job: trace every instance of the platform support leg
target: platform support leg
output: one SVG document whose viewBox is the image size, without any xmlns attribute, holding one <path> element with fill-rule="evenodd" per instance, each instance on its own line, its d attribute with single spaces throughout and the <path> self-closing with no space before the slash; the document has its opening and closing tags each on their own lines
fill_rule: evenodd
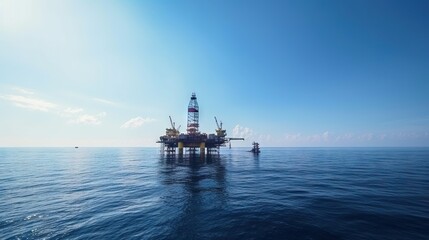
<svg viewBox="0 0 429 240">
<path fill-rule="evenodd" d="M 201 156 L 205 156 L 205 142 L 201 142 L 200 145 L 200 154 Z"/>
<path fill-rule="evenodd" d="M 184 146 L 183 142 L 178 142 L 178 151 L 179 155 L 181 155 L 182 157 L 183 153 L 183 146 Z"/>
</svg>

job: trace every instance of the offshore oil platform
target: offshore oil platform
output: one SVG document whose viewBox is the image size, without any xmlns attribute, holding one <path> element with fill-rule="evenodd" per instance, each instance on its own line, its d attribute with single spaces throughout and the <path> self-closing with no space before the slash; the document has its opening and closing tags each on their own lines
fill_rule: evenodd
<svg viewBox="0 0 429 240">
<path fill-rule="evenodd" d="M 253 147 L 249 152 L 251 152 L 255 154 L 259 154 L 260 152 L 259 144 L 258 142 L 254 142 L 252 143 Z"/>
<path fill-rule="evenodd" d="M 222 122 L 219 123 L 215 116 L 215 120 L 217 127 L 214 134 L 199 133 L 199 109 L 196 94 L 192 93 L 188 107 L 187 126 L 186 133 L 180 133 L 180 126 L 177 128 L 170 115 L 170 120 L 171 128 L 166 128 L 166 133 L 156 142 L 161 144 L 161 154 L 173 155 L 178 154 L 183 157 L 184 148 L 187 154 L 194 155 L 198 153 L 201 155 L 217 153 L 218 154 L 221 146 L 226 146 L 226 144 L 233 140 L 244 140 L 244 138 L 232 138 L 226 137 L 226 130 L 222 128 Z"/>
</svg>

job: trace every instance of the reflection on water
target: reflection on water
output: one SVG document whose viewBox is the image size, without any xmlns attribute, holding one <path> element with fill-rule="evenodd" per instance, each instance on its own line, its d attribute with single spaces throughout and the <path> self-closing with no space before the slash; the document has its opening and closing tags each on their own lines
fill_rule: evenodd
<svg viewBox="0 0 429 240">
<path fill-rule="evenodd" d="M 179 237 L 185 233 L 188 236 L 199 237 L 198 233 L 201 232 L 200 228 L 206 225 L 201 223 L 207 221 L 207 215 L 214 210 L 221 210 L 226 206 L 228 196 L 226 180 L 226 170 L 223 159 L 218 155 L 201 156 L 183 156 L 161 157 L 159 164 L 161 182 L 165 185 L 171 195 L 166 196 L 165 202 L 177 207 L 178 214 L 174 221 L 173 229 L 169 236 Z"/>
</svg>

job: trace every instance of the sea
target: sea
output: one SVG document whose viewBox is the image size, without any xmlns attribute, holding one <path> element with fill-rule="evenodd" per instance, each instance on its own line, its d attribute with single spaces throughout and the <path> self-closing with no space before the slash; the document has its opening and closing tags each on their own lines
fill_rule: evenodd
<svg viewBox="0 0 429 240">
<path fill-rule="evenodd" d="M 168 156 L 160 154 L 159 148 L 0 148 L 0 239 L 206 239 L 415 239 L 429 239 L 429 148 L 261 148 L 261 153 L 256 155 L 243 148 L 221 149 L 219 154 L 200 156 Z"/>
</svg>

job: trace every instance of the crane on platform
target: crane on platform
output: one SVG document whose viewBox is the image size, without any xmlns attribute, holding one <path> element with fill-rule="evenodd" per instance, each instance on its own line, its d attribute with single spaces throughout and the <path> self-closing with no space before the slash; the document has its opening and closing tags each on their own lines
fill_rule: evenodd
<svg viewBox="0 0 429 240">
<path fill-rule="evenodd" d="M 228 134 L 226 134 L 226 130 L 222 129 L 222 121 L 220 121 L 220 125 L 216 117 L 214 117 L 216 124 L 218 128 L 214 131 L 216 131 L 216 135 L 219 137 L 224 137 Z"/>
<path fill-rule="evenodd" d="M 171 116 L 169 116 L 169 118 L 172 129 L 175 129 L 175 122 L 173 122 Z"/>
<path fill-rule="evenodd" d="M 222 121 L 220 122 L 220 126 L 216 117 L 217 116 L 214 117 L 217 127 L 219 128 L 217 129 L 222 129 Z"/>
<path fill-rule="evenodd" d="M 175 126 L 175 122 L 173 122 L 171 116 L 169 116 L 171 127 L 172 125 L 172 129 L 177 131 L 180 132 L 180 129 L 181 125 L 178 126 L 176 130 Z"/>
<path fill-rule="evenodd" d="M 170 115 L 169 117 L 170 123 L 171 124 L 171 128 L 166 128 L 166 135 L 170 137 L 176 137 L 180 134 L 179 130 L 180 128 L 180 124 L 179 126 L 176 130 L 175 123 L 172 119 Z"/>
</svg>

